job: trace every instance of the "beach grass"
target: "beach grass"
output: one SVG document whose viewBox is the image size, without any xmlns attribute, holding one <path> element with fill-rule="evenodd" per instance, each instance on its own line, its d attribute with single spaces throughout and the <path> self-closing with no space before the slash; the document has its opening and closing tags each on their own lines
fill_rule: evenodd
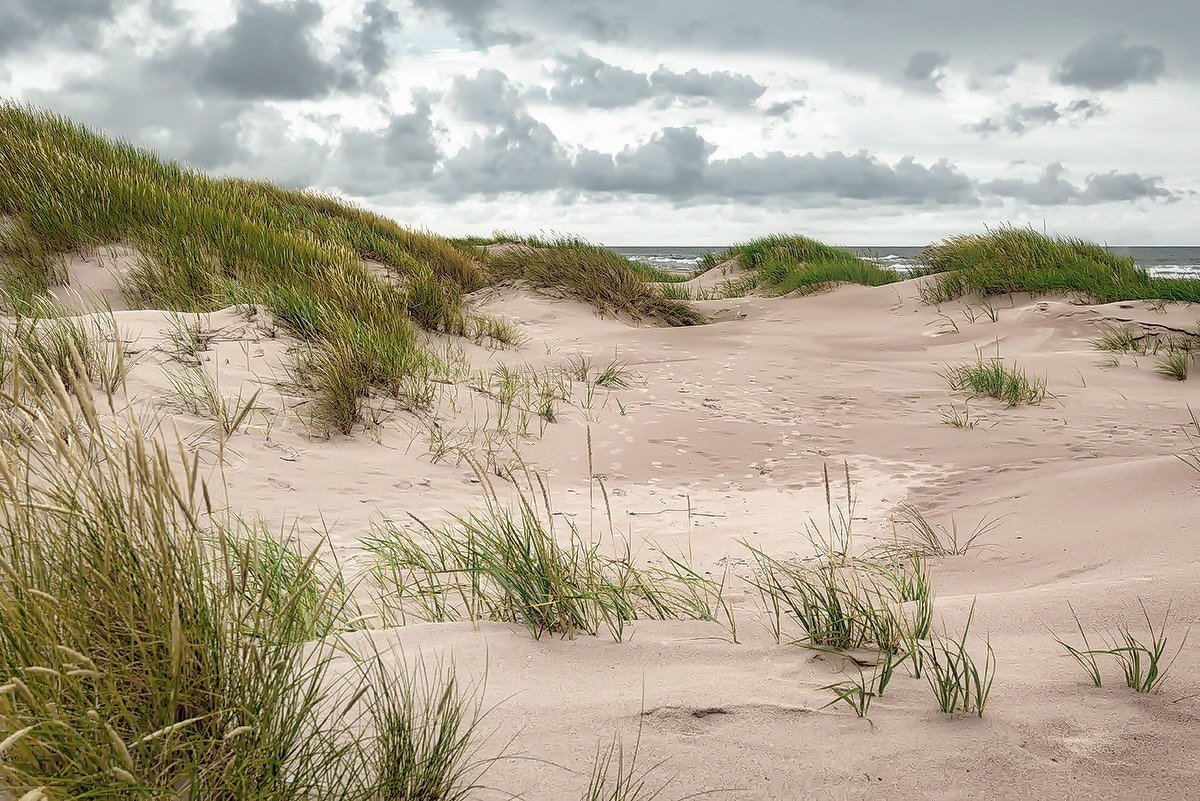
<svg viewBox="0 0 1200 801">
<path fill-rule="evenodd" d="M 710 258 L 707 263 L 713 266 L 735 257 L 742 266 L 756 273 L 756 285 L 774 294 L 807 293 L 822 290 L 841 283 L 853 283 L 871 286 L 880 286 L 903 279 L 897 271 L 880 267 L 856 256 L 848 250 L 827 245 L 816 240 L 802 235 L 771 235 L 735 245 L 724 253 Z"/>
<path fill-rule="evenodd" d="M 923 669 L 941 712 L 949 714 L 964 713 L 982 717 L 988 701 L 995 676 L 996 664 L 995 655 L 989 640 L 984 639 L 984 655 L 981 661 L 976 661 L 967 644 L 975 609 L 973 602 L 960 636 L 952 637 L 947 633 L 935 636 L 926 644 L 921 645 Z"/>
<path fill-rule="evenodd" d="M 716 622 L 724 608 L 721 596 L 724 587 L 673 558 L 663 567 L 637 567 L 627 547 L 611 556 L 601 551 L 601 542 L 587 538 L 570 522 L 564 532 L 557 531 L 553 512 L 532 493 L 520 491 L 516 509 L 503 505 L 494 494 L 487 495 L 484 511 L 455 517 L 451 524 L 436 529 L 417 521 L 415 529 L 390 522 L 376 528 L 364 541 L 376 604 L 393 623 L 489 620 L 522 624 L 535 639 L 550 634 L 569 638 L 582 634 L 593 636 L 605 632 L 620 642 L 627 624 L 638 619 L 698 619 Z"/>
<path fill-rule="evenodd" d="M 628 316 L 634 320 L 669 326 L 699 325 L 706 322 L 704 316 L 688 302 L 663 295 L 650 283 L 664 278 L 646 266 L 629 260 L 607 249 L 576 238 L 563 236 L 554 238 L 514 237 L 505 241 L 503 247 L 491 248 L 487 260 L 492 279 L 499 281 L 521 281 L 538 291 L 563 294 L 590 303 L 604 314 Z"/>
<path fill-rule="evenodd" d="M 4 279 L 11 297 L 21 302 L 64 278 L 50 272 L 54 254 L 91 251 L 117 242 L 133 246 L 142 256 L 122 283 L 131 306 L 203 313 L 234 304 L 266 306 L 286 331 L 307 342 L 302 371 L 323 396 L 319 420 L 331 430 L 345 430 L 356 421 L 356 404 L 346 402 L 342 394 L 353 385 L 360 398 L 372 391 L 393 392 L 431 359 L 418 334 L 420 329 L 457 335 L 480 330 L 479 322 L 469 323 L 461 308 L 462 295 L 488 283 L 484 265 L 437 236 L 413 230 L 331 198 L 246 180 L 209 177 L 96 133 L 49 112 L 9 102 L 0 105 L 0 215 L 16 221 L 6 233 Z M 510 340 L 509 332 L 497 325 L 482 331 Z"/>
<path fill-rule="evenodd" d="M 1190 350 L 1172 347 L 1157 360 L 1155 367 L 1156 372 L 1166 378 L 1178 381 L 1184 381 L 1188 378 L 1193 356 Z"/>
<path fill-rule="evenodd" d="M 641 728 L 640 725 L 632 746 L 627 746 L 619 734 L 615 734 L 607 745 L 598 745 L 587 785 L 580 797 L 580 801 L 652 801 L 662 796 L 671 782 L 655 780 L 654 775 L 662 766 L 662 762 L 643 767 L 642 762 Z"/>
<path fill-rule="evenodd" d="M 787 631 L 784 621 L 794 621 L 801 630 L 797 643 L 817 648 L 841 651 L 873 647 L 881 651 L 902 650 L 906 629 L 912 625 L 900 612 L 906 604 L 914 604 L 920 637 L 925 634 L 931 597 L 924 563 L 920 560 L 830 559 L 822 558 L 815 564 L 779 559 L 747 544 L 756 570 L 746 579 L 759 595 L 775 640 L 782 641 Z"/>
<path fill-rule="evenodd" d="M 66 375 L 43 355 L 15 349 L 6 355 L 18 363 L 7 371 L 0 408 L 0 675 L 0 724 L 5 732 L 0 784 L 15 797 L 82 798 L 184 797 L 287 801 L 303 798 L 399 798 L 411 788 L 423 788 L 422 799 L 461 799 L 472 752 L 461 744 L 472 738 L 475 701 L 447 672 L 424 675 L 404 670 L 383 675 L 359 670 L 336 636 L 360 624 L 349 590 L 324 565 L 323 545 L 303 550 L 215 507 L 198 456 L 186 443 L 150 439 L 110 391 L 94 383 L 77 351 Z"/>
<path fill-rule="evenodd" d="M 908 502 L 902 502 L 894 519 L 905 532 L 899 539 L 906 551 L 918 553 L 926 557 L 945 557 L 966 555 L 975 546 L 979 540 L 994 531 L 999 526 L 1000 520 L 981 519 L 970 533 L 960 532 L 957 522 L 952 519 L 949 527 L 933 525 L 916 506 Z"/>
<path fill-rule="evenodd" d="M 1045 377 L 1029 377 L 1022 368 L 1006 366 L 1001 359 L 980 359 L 976 361 L 953 366 L 947 366 L 942 374 L 952 390 L 975 396 L 991 397 L 1004 403 L 1009 408 L 1020 405 L 1041 405 L 1048 396 Z"/>
<path fill-rule="evenodd" d="M 1075 295 L 1099 304 L 1125 300 L 1200 301 L 1200 281 L 1152 277 L 1130 257 L 1117 255 L 1103 246 L 1080 239 L 1043 233 L 1030 228 L 1001 226 L 979 234 L 956 235 L 930 245 L 923 250 L 921 258 L 935 274 L 922 286 L 922 299 L 934 305 L 970 294 L 987 295 L 1022 293 Z"/>
<path fill-rule="evenodd" d="M 1112 657 L 1121 671 L 1126 686 L 1138 693 L 1153 693 L 1160 689 L 1176 659 L 1186 644 L 1191 630 L 1185 630 L 1173 655 L 1168 656 L 1171 607 L 1169 602 L 1160 622 L 1156 625 L 1143 601 L 1139 600 L 1140 615 L 1145 624 L 1146 633 L 1137 632 L 1127 623 L 1118 623 L 1115 634 L 1102 634 L 1108 648 L 1094 648 L 1076 611 L 1071 607 L 1074 622 L 1083 644 L 1082 649 L 1056 635 L 1055 639 L 1085 671 L 1094 686 L 1102 686 L 1102 675 L 1097 657 Z"/>
</svg>

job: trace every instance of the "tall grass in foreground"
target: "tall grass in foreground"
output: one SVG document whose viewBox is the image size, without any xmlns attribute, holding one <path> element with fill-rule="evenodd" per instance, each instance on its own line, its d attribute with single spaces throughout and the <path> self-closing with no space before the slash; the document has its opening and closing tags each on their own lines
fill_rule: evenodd
<svg viewBox="0 0 1200 801">
<path fill-rule="evenodd" d="M 332 672 L 338 642 L 324 636 L 353 625 L 343 588 L 320 573 L 316 550 L 305 556 L 212 509 L 197 455 L 185 447 L 147 438 L 110 392 L 95 393 L 84 358 L 71 346 L 71 370 L 18 348 L 0 390 L 0 726 L 3 732 L 0 786 L 15 797 L 76 798 L 184 798 L 269 800 L 463 798 L 464 742 L 473 731 L 473 704 L 447 676 Z"/>
<path fill-rule="evenodd" d="M 35 299 L 24 306 L 22 314 L 6 322 L 0 329 L 0 384 L 7 383 L 23 364 L 34 364 L 38 369 L 28 373 L 26 379 L 33 388 L 46 388 L 45 380 L 51 373 L 63 382 L 69 381 L 81 369 L 88 380 L 113 390 L 122 386 L 128 367 L 126 349 L 111 311 L 101 310 L 86 316 L 63 316 L 45 299 Z M 22 353 L 24 361 L 16 357 Z"/>
<path fill-rule="evenodd" d="M 1006 366 L 1001 359 L 980 359 L 975 362 L 946 367 L 942 374 L 952 390 L 967 393 L 973 396 L 986 396 L 999 400 L 1009 408 L 1020 405 L 1040 405 L 1048 396 L 1045 377 L 1030 377 L 1020 368 Z"/>
<path fill-rule="evenodd" d="M 1193 302 L 1200 301 L 1200 282 L 1183 279 L 1153 278 L 1130 257 L 1118 256 L 1102 246 L 1079 239 L 1044 234 L 1029 228 L 1002 226 L 982 233 L 953 236 L 925 248 L 921 257 L 936 274 L 922 289 L 922 299 L 931 304 L 952 300 L 968 294 L 1063 293 L 1078 295 L 1098 303 L 1126 300 L 1151 299 Z"/>
<path fill-rule="evenodd" d="M 756 284 L 776 294 L 815 292 L 843 282 L 877 286 L 899 281 L 902 277 L 897 271 L 880 267 L 858 257 L 845 249 L 830 246 L 808 237 L 797 235 L 772 235 L 736 245 L 710 261 L 714 264 L 736 257 L 742 266 L 756 273 Z"/>
<path fill-rule="evenodd" d="M 633 318 L 670 326 L 698 325 L 706 322 L 704 316 L 686 301 L 665 297 L 646 281 L 653 277 L 643 265 L 639 265 L 607 249 L 571 237 L 560 237 L 555 239 L 526 238 L 508 242 L 505 247 L 494 249 L 487 259 L 489 270 L 495 280 L 521 280 L 538 291 L 557 292 L 589 302 L 603 313 L 628 315 Z"/>
</svg>

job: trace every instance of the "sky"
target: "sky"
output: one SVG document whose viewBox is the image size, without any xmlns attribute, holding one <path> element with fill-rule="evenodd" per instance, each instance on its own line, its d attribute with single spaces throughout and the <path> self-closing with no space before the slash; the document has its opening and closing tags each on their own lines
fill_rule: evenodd
<svg viewBox="0 0 1200 801">
<path fill-rule="evenodd" d="M 1200 245 L 1200 18 L 1197 0 L 663 0 L 4 0 L 0 5 L 0 95 L 44 107 L 212 174 L 254 177 L 342 197 L 407 224 L 444 234 L 571 233 L 610 245 L 722 245 L 768 233 L 802 233 L 845 245 L 916 245 L 1001 224 L 1016 224 L 1117 244 Z"/>
</svg>

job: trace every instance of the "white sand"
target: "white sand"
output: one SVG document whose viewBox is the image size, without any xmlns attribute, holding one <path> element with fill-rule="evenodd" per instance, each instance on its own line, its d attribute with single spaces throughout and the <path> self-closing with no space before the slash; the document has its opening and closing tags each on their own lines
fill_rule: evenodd
<svg viewBox="0 0 1200 801">
<path fill-rule="evenodd" d="M 716 625 L 673 622 L 637 623 L 627 643 L 598 638 L 534 640 L 519 626 L 444 624 L 359 633 L 357 638 L 428 655 L 452 655 L 463 675 L 486 676 L 490 721 L 528 760 L 499 763 L 487 783 L 535 801 L 579 797 L 596 747 L 618 728 L 632 739 L 641 718 L 643 759 L 677 777 L 667 797 L 727 787 L 721 799 L 1200 798 L 1200 633 L 1184 651 L 1160 695 L 1134 695 L 1110 668 L 1104 688 L 1093 688 L 1052 637 L 1071 633 L 1070 603 L 1097 626 L 1135 619 L 1141 597 L 1156 616 L 1172 601 L 1175 641 L 1200 613 L 1199 475 L 1176 456 L 1187 448 L 1188 405 L 1200 409 L 1200 378 L 1174 383 L 1154 374 L 1151 356 L 1108 368 L 1089 343 L 1105 318 L 1195 330 L 1197 309 L 1174 304 L 1157 311 L 1142 303 L 1087 307 L 1056 299 L 998 299 L 999 320 L 966 321 L 962 302 L 943 305 L 957 332 L 916 299 L 916 281 L 883 288 L 846 287 L 812 297 L 710 301 L 699 306 L 728 321 L 695 329 L 632 328 L 575 303 L 507 289 L 480 298 L 481 310 L 508 316 L 530 337 L 521 350 L 497 352 L 466 346 L 476 368 L 494 363 L 551 365 L 575 353 L 625 360 L 644 380 L 637 387 L 600 394 L 590 410 L 573 407 L 521 450 L 529 465 L 546 473 L 557 507 L 606 537 L 608 526 L 598 492 L 589 507 L 587 432 L 590 427 L 596 471 L 612 495 L 615 529 L 630 536 L 644 559 L 655 557 L 650 545 L 693 556 L 704 571 L 745 570 L 743 539 L 781 556 L 807 552 L 805 521 L 825 516 L 822 468 L 828 464 L 840 493 L 843 461 L 854 481 L 856 534 L 860 548 L 891 535 L 890 515 L 900 501 L 913 501 L 933 519 L 969 530 L 983 517 L 1004 517 L 982 548 L 931 563 L 937 617 L 956 627 L 975 600 L 977 633 L 990 635 L 999 667 L 985 718 L 950 718 L 938 712 L 926 683 L 900 674 L 863 721 L 843 707 L 814 712 L 832 697 L 820 687 L 843 678 L 843 661 L 771 641 L 753 599 L 738 586 L 729 594 L 738 613 L 740 645 Z M 211 315 L 204 325 L 223 331 L 205 358 L 227 394 L 263 388 L 251 428 L 233 437 L 222 469 L 233 509 L 272 521 L 293 520 L 311 541 L 324 526 L 348 565 L 370 520 L 412 513 L 433 521 L 477 506 L 480 488 L 465 465 L 431 463 L 419 425 L 403 414 L 388 420 L 378 435 L 314 439 L 304 432 L 301 401 L 280 389 L 288 345 L 231 311 Z M 941 410 L 965 405 L 938 374 L 945 364 L 974 359 L 977 349 L 1046 376 L 1054 397 L 1043 406 L 1006 409 L 987 399 L 969 401 L 980 426 L 966 430 L 943 424 Z M 142 353 L 131 377 L 131 395 L 162 404 L 166 369 L 179 369 L 164 351 L 166 317 L 156 312 L 117 312 L 122 330 Z M 161 405 L 185 435 L 200 435 L 207 423 Z M 459 421 L 483 414 L 487 402 L 463 390 Z"/>
</svg>

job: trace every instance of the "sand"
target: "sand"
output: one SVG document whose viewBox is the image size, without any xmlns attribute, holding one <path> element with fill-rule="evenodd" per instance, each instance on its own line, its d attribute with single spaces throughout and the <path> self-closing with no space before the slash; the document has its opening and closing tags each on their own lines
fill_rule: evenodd
<svg viewBox="0 0 1200 801">
<path fill-rule="evenodd" d="M 1154 373 L 1151 356 L 1108 366 L 1089 343 L 1107 320 L 1194 331 L 1199 310 L 1175 304 L 1084 306 L 1056 298 L 1000 298 L 995 322 L 957 301 L 934 310 L 917 300 L 917 280 L 878 288 L 849 286 L 809 297 L 732 299 L 698 304 L 720 322 L 699 328 L 636 327 L 596 316 L 588 306 L 508 288 L 475 298 L 479 310 L 509 318 L 529 339 L 519 350 L 463 346 L 474 367 L 554 365 L 575 354 L 625 361 L 639 376 L 635 386 L 581 399 L 519 449 L 528 466 L 545 474 L 556 508 L 592 536 L 610 536 L 606 509 L 588 478 L 588 431 L 594 467 L 610 494 L 613 530 L 629 538 L 643 561 L 690 553 L 696 567 L 716 575 L 748 571 L 744 541 L 785 558 L 811 553 L 805 523 L 826 516 L 822 469 L 829 467 L 837 495 L 848 467 L 853 487 L 856 549 L 889 540 L 898 504 L 912 502 L 934 521 L 969 531 L 982 519 L 1001 520 L 968 554 L 932 560 L 936 620 L 955 628 L 975 603 L 974 632 L 989 636 L 998 661 L 993 693 L 983 719 L 941 715 L 925 682 L 902 674 L 861 720 L 845 707 L 822 708 L 832 696 L 820 687 L 848 676 L 845 660 L 772 641 L 753 594 L 735 580 L 728 596 L 739 619 L 737 644 L 722 626 L 692 622 L 641 622 L 621 644 L 606 637 L 533 640 L 522 627 L 500 624 L 427 624 L 354 633 L 355 643 L 454 660 L 461 675 L 485 683 L 491 744 L 531 758 L 495 764 L 486 783 L 533 801 L 579 797 L 599 742 L 641 731 L 641 758 L 672 780 L 666 799 L 712 789 L 729 799 L 1200 798 L 1200 634 L 1184 648 L 1160 694 L 1135 695 L 1110 668 L 1103 688 L 1094 688 L 1053 639 L 1073 627 L 1068 602 L 1098 628 L 1137 618 L 1139 598 L 1159 617 L 1170 601 L 1174 643 L 1200 614 L 1200 538 L 1196 526 L 1200 475 L 1177 457 L 1188 448 L 1189 405 L 1200 409 L 1200 379 L 1174 383 Z M 309 543 L 326 531 L 340 562 L 351 572 L 371 522 L 413 514 L 432 522 L 479 507 L 481 487 L 466 464 L 431 460 L 425 422 L 396 410 L 375 431 L 316 438 L 305 426 L 303 400 L 285 387 L 288 341 L 261 315 L 252 321 L 236 310 L 185 318 L 217 335 L 201 359 L 228 395 L 260 393 L 249 428 L 231 438 L 220 464 L 206 423 L 168 400 L 166 374 L 182 367 L 170 351 L 168 314 L 117 310 L 119 329 L 138 355 L 129 394 L 210 452 L 211 473 L 237 512 L 292 526 Z M 951 393 L 938 372 L 982 352 L 1046 377 L 1052 398 L 1042 406 L 1012 408 Z M 443 409 L 446 431 L 487 416 L 486 397 L 460 389 L 458 412 Z M 86 297 L 91 275 L 106 298 L 112 270 L 76 266 L 72 285 Z M 943 413 L 967 405 L 979 426 L 947 426 Z"/>
</svg>

